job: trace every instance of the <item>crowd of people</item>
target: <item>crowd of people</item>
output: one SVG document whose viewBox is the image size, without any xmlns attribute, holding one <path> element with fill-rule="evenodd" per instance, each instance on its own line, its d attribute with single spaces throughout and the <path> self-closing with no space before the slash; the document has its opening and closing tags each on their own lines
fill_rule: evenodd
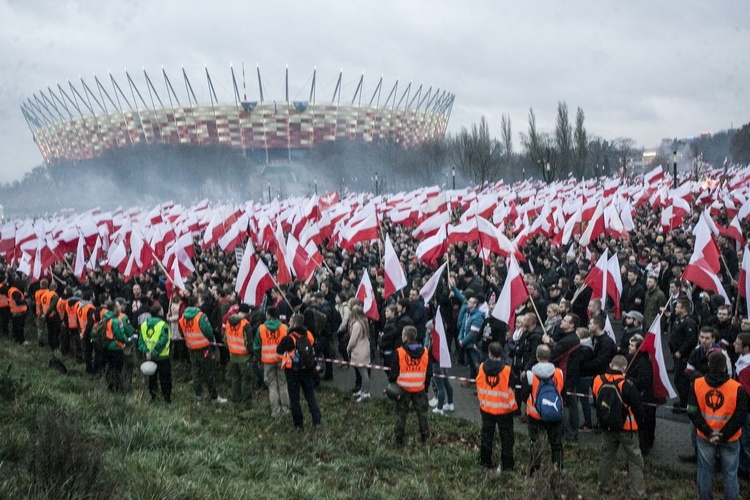
<svg viewBox="0 0 750 500">
<path fill-rule="evenodd" d="M 642 205 L 634 216 L 635 228 L 627 238 L 600 237 L 589 246 L 554 246 L 548 237 L 536 236 L 521 249 L 529 300 L 516 311 L 513 326 L 491 316 L 508 274 L 506 259 L 498 255 L 483 258 L 476 242 L 452 244 L 447 252 L 448 270 L 428 304 L 419 293 L 434 271 L 415 258 L 417 243 L 407 228 L 382 221 L 382 234 L 388 233 L 404 269 L 408 286 L 386 298 L 381 239 L 361 242 L 351 252 L 322 246 L 324 261 L 311 280 L 271 288 L 260 307 L 243 304 L 235 289 L 239 265 L 233 254 L 195 244 L 195 271 L 184 290 L 174 288 L 165 271 L 156 266 L 125 283 L 116 269 L 89 271 L 82 282 L 74 277 L 69 262 L 55 262 L 49 277 L 33 282 L 3 261 L 0 270 L 0 333 L 20 343 L 50 348 L 55 358 L 85 364 L 86 374 L 105 376 L 110 391 L 128 391 L 135 359 L 156 363 L 147 385 L 151 398 L 172 402 L 172 364 L 189 365 L 196 400 L 203 403 L 203 385 L 210 401 L 223 404 L 215 378 L 217 373 L 229 377 L 230 401 L 248 409 L 258 388 L 268 392 L 272 416 L 291 414 L 295 429 L 305 426 L 299 393 L 305 397 L 314 427 L 323 423 L 314 387 L 334 377 L 333 358 L 356 364 L 352 395 L 359 404 L 371 398 L 372 363 L 390 367 L 389 380 L 402 389 L 396 404 L 395 444 L 404 444 L 406 416 L 411 406 L 417 413 L 422 442 L 429 441 L 428 412 L 443 416 L 454 410 L 454 389 L 441 362 L 440 332 L 444 331 L 449 354 L 460 367 L 450 371 L 475 381 L 462 384 L 476 390 L 482 419 L 480 463 L 493 469 L 492 450 L 495 427 L 500 434 L 502 471 L 515 469 L 513 423 L 517 416 L 527 424 L 533 446 L 543 432 L 548 438 L 552 463 L 563 468 L 563 441 L 576 442 L 580 433 L 601 426 L 601 400 L 615 388 L 624 407 L 621 427 L 606 427 L 602 434 L 600 489 L 609 492 L 616 451 L 621 444 L 627 455 L 633 498 L 646 497 L 642 461 L 655 445 L 656 405 L 665 403 L 653 394 L 654 362 L 640 347 L 654 321 L 658 321 L 669 351 L 666 359 L 678 397 L 671 411 L 688 414 L 694 424 L 695 455 L 684 458 L 697 461 L 700 495 L 709 493 L 714 456 L 720 456 L 726 492 L 737 491 L 730 471 L 750 477 L 750 434 L 744 391 L 750 391 L 750 322 L 738 314 L 744 301 L 737 288 L 742 250 L 727 236 L 717 238 L 723 264 L 718 274 L 731 302 L 681 279 L 695 243 L 691 229 L 699 213 L 664 235 L 650 206 Z M 618 257 L 623 278 L 620 303 L 593 298 L 584 280 L 603 251 Z M 355 294 L 365 272 L 374 286 L 379 320 L 368 318 Z M 257 253 L 275 273 L 276 256 L 259 248 Z M 722 404 L 712 404 L 706 394 L 720 391 Z M 437 310 L 445 323 L 439 329 L 434 325 Z M 728 225 L 726 212 L 719 212 L 717 222 Z M 309 351 L 327 362 L 311 363 Z M 537 455 L 530 470 L 539 467 Z"/>
</svg>

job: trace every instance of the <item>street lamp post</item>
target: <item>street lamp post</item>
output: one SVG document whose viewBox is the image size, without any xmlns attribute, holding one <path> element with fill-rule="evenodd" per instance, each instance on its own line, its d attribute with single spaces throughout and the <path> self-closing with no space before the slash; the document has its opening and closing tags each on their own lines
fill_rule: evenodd
<svg viewBox="0 0 750 500">
<path fill-rule="evenodd" d="M 675 149 L 673 152 L 673 189 L 677 189 L 678 185 L 677 180 L 677 152 Z"/>
<path fill-rule="evenodd" d="M 378 175 L 377 171 L 376 173 L 375 171 L 375 193 L 377 197 L 379 194 Z"/>
<path fill-rule="evenodd" d="M 456 188 L 456 177 L 455 166 L 453 166 L 452 169 L 452 184 L 454 191 Z"/>
<path fill-rule="evenodd" d="M 317 176 L 314 181 L 315 185 L 315 194 L 317 197 L 318 193 L 318 187 Z"/>
<path fill-rule="evenodd" d="M 270 179 L 268 182 L 268 201 L 270 204 L 271 200 L 271 190 Z"/>
</svg>

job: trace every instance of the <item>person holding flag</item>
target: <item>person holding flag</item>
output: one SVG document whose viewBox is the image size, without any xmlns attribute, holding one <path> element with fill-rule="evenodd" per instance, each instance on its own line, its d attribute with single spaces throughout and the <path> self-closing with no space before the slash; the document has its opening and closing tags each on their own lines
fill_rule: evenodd
<svg viewBox="0 0 750 500">
<path fill-rule="evenodd" d="M 453 396 L 453 388 L 450 380 L 446 378 L 448 369 L 452 366 L 450 357 L 450 353 L 445 332 L 445 327 L 440 309 L 438 308 L 435 320 L 427 323 L 427 330 L 430 335 L 430 361 L 432 364 L 435 384 L 437 388 L 437 405 L 431 412 L 440 415 L 454 411 Z"/>
</svg>

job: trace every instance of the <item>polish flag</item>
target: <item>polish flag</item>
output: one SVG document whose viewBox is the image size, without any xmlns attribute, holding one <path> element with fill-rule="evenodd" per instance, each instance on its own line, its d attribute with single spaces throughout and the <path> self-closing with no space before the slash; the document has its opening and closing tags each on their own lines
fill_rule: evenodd
<svg viewBox="0 0 750 500">
<path fill-rule="evenodd" d="M 440 266 L 437 270 L 423 286 L 419 292 L 420 296 L 423 298 L 425 303 L 428 303 L 434 295 L 438 286 L 440 278 L 447 265 L 447 261 Z"/>
<path fill-rule="evenodd" d="M 438 307 L 434 322 L 434 327 L 439 339 L 439 360 L 440 368 L 448 369 L 452 367 L 450 352 L 447 341 L 447 338 L 440 308 Z"/>
<path fill-rule="evenodd" d="M 379 313 L 377 307 L 377 302 L 375 298 L 375 294 L 370 281 L 369 274 L 366 269 L 362 276 L 362 279 L 359 285 L 356 293 L 356 297 L 363 305 L 363 309 L 365 316 L 376 321 L 379 320 Z"/>
<path fill-rule="evenodd" d="M 592 290 L 591 299 L 601 299 L 604 303 L 604 297 L 606 297 L 607 291 L 608 261 L 608 250 L 605 248 L 604 252 L 597 261 L 593 268 L 592 267 L 584 281 L 584 284 Z"/>
<path fill-rule="evenodd" d="M 171 278 L 171 283 L 173 287 L 183 291 L 186 290 L 185 284 L 180 272 L 179 267 L 178 259 L 174 259 L 172 266 L 171 272 L 168 274 Z"/>
<path fill-rule="evenodd" d="M 731 304 L 727 294 L 717 276 L 721 269 L 720 260 L 720 253 L 718 248 L 704 219 L 700 218 L 694 229 L 695 240 L 694 251 L 688 264 L 683 272 L 682 279 L 690 281 L 704 290 L 712 290 L 723 297 L 727 305 Z"/>
<path fill-rule="evenodd" d="M 347 228 L 345 239 L 341 243 L 341 248 L 346 249 L 352 249 L 357 242 L 373 240 L 379 238 L 377 214 L 373 211 L 371 215 L 351 227 Z"/>
<path fill-rule="evenodd" d="M 124 241 L 120 241 L 118 244 L 110 246 L 110 252 L 108 252 L 108 258 L 104 267 L 111 269 L 118 269 L 119 273 L 124 273 L 128 262 L 128 256 Z"/>
<path fill-rule="evenodd" d="M 581 237 L 579 242 L 581 246 L 588 246 L 593 241 L 597 239 L 605 231 L 604 210 L 602 201 L 600 200 L 597 204 L 594 212 L 586 228 Z"/>
<path fill-rule="evenodd" d="M 514 328 L 516 311 L 518 307 L 525 303 L 530 296 L 522 273 L 515 257 L 511 254 L 507 268 L 507 277 L 491 315 L 499 320 L 505 322 L 512 329 Z"/>
<path fill-rule="evenodd" d="M 750 248 L 746 245 L 744 249 L 742 262 L 738 282 L 738 294 L 746 299 L 748 316 L 750 318 L 750 281 L 747 276 L 750 271 Z"/>
<path fill-rule="evenodd" d="M 612 298 L 614 305 L 614 311 L 615 319 L 621 319 L 621 296 L 623 287 L 619 261 L 616 254 L 614 255 L 608 259 L 607 264 L 606 292 L 608 296 Z"/>
<path fill-rule="evenodd" d="M 288 236 L 286 246 L 288 258 L 291 259 L 291 268 L 296 276 L 301 280 L 306 282 L 310 277 L 314 271 L 316 266 L 311 264 L 312 262 L 308 253 L 306 250 L 294 236 L 291 232 Z"/>
<path fill-rule="evenodd" d="M 8 222 L 2 227 L 2 231 L 0 233 L 0 254 L 4 255 L 7 262 L 11 262 L 15 249 L 16 231 L 16 227 L 14 222 Z"/>
<path fill-rule="evenodd" d="M 450 214 L 446 210 L 436 212 L 424 220 L 412 233 L 413 238 L 419 240 L 423 240 L 436 234 L 442 226 L 444 227 L 450 223 Z"/>
<path fill-rule="evenodd" d="M 248 241 L 238 273 L 235 291 L 237 291 L 242 302 L 246 303 L 253 306 L 260 306 L 265 295 L 274 285 L 273 279 L 264 262 L 255 255 L 255 251 L 251 243 Z"/>
<path fill-rule="evenodd" d="M 739 223 L 739 218 L 735 215 L 728 226 L 725 228 L 719 228 L 719 232 L 723 235 L 733 239 L 738 242 L 743 246 L 745 246 L 747 242 L 743 235 L 742 229 Z"/>
<path fill-rule="evenodd" d="M 487 262 L 490 260 L 489 252 L 500 255 L 506 258 L 513 254 L 518 261 L 525 261 L 524 257 L 507 237 L 491 223 L 486 219 L 479 217 L 474 219 L 477 223 L 479 235 L 480 256 Z"/>
<path fill-rule="evenodd" d="M 274 235 L 277 243 L 276 248 L 277 274 L 277 282 L 280 284 L 287 284 L 292 282 L 292 278 L 287 256 L 286 244 L 284 240 L 283 233 L 280 222 L 277 219 L 276 231 Z"/>
<path fill-rule="evenodd" d="M 78 241 L 75 263 L 74 268 L 74 274 L 78 281 L 83 281 L 85 274 L 85 264 L 86 262 L 84 252 L 85 238 L 80 234 Z"/>
<path fill-rule="evenodd" d="M 227 232 L 218 239 L 217 242 L 220 248 L 226 253 L 231 253 L 235 248 L 241 244 L 244 235 L 241 233 L 240 228 L 244 222 L 245 228 L 247 225 L 247 220 L 241 218 L 232 225 Z"/>
<path fill-rule="evenodd" d="M 444 256 L 448 248 L 445 226 L 442 226 L 436 235 L 424 239 L 418 246 L 416 250 L 416 255 L 419 260 L 425 263 L 428 267 L 432 268 L 437 266 L 437 262 Z"/>
<path fill-rule="evenodd" d="M 479 232 L 476 221 L 472 219 L 466 220 L 454 226 L 449 224 L 448 229 L 448 243 L 453 244 L 460 242 L 471 243 L 477 241 L 479 237 Z"/>
<path fill-rule="evenodd" d="M 639 349 L 649 353 L 652 366 L 653 380 L 653 392 L 655 398 L 676 398 L 677 395 L 669 379 L 664 358 L 661 335 L 661 328 L 660 323 L 662 315 L 661 314 L 656 317 L 648 331 Z"/>
<path fill-rule="evenodd" d="M 651 185 L 656 183 L 660 181 L 664 178 L 664 171 L 661 164 L 650 171 L 644 174 L 644 183 L 647 185 Z"/>
<path fill-rule="evenodd" d="M 609 315 L 605 315 L 605 324 L 604 331 L 606 332 L 607 336 L 611 338 L 615 345 L 617 344 L 615 334 L 611 323 L 609 317 Z"/>
<path fill-rule="evenodd" d="M 384 276 L 385 280 L 384 295 L 385 299 L 407 286 L 407 279 L 400 261 L 391 242 L 388 234 L 386 234 L 384 261 Z"/>
</svg>

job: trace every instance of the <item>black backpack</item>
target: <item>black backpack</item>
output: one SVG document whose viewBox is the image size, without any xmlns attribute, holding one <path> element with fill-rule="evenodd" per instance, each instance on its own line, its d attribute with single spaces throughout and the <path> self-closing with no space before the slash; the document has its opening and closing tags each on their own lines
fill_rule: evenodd
<svg viewBox="0 0 750 500">
<path fill-rule="evenodd" d="M 599 427 L 607 430 L 616 431 L 622 430 L 625 424 L 628 413 L 626 406 L 622 398 L 622 394 L 619 385 L 624 379 L 618 378 L 612 381 L 607 380 L 604 375 L 600 375 L 602 383 L 596 398 L 596 410 L 598 425 Z"/>
<path fill-rule="evenodd" d="M 316 359 L 313 345 L 310 342 L 306 334 L 302 335 L 295 333 L 292 334 L 295 341 L 295 351 L 292 360 L 292 369 L 296 371 L 310 369 L 316 367 Z"/>
</svg>

